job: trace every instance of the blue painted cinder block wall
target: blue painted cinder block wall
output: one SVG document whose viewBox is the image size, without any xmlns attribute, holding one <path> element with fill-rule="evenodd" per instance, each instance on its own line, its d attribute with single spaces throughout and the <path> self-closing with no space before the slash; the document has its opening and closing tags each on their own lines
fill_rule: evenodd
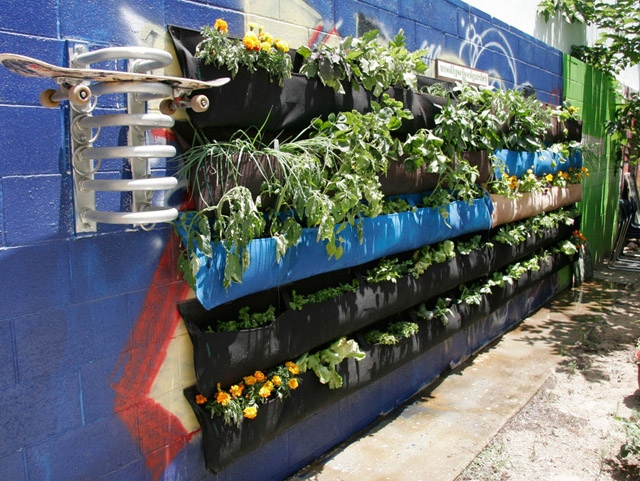
<svg viewBox="0 0 640 481">
<path fill-rule="evenodd" d="M 53 87 L 51 80 L 25 79 L 0 68 L 0 478 L 17 481 L 88 479 L 130 480 L 215 478 L 204 470 L 197 429 L 180 399 L 182 388 L 195 381 L 185 361 L 189 356 L 188 348 L 174 346 L 186 334 L 174 306 L 190 293 L 176 275 L 176 243 L 166 226 L 147 232 L 103 225 L 96 234 L 75 235 L 67 105 L 50 111 L 37 103 L 40 90 Z M 541 100 L 557 103 L 562 97 L 562 53 L 457 0 L 330 0 L 237 0 L 184 1 L 180 0 L 25 0 L 19 3 L 0 0 L 0 50 L 35 57 L 54 64 L 67 65 L 69 43 L 84 42 L 93 46 L 164 45 L 163 33 L 167 23 L 197 29 L 221 16 L 228 21 L 233 35 L 242 34 L 246 15 L 268 23 L 270 29 L 284 38 L 289 30 L 306 42 L 334 31 L 344 36 L 376 27 L 389 37 L 404 28 L 409 48 L 428 47 L 433 58 L 443 57 L 491 72 L 493 84 L 509 88 L 533 85 Z M 101 177 L 127 177 L 127 163 L 117 159 L 103 163 Z M 101 134 L 100 145 L 122 145 L 127 135 L 124 129 Z M 118 210 L 127 200 L 119 195 L 100 198 L 101 208 Z M 124 108 L 123 98 L 101 100 L 100 109 L 105 112 Z M 290 18 L 294 9 L 307 12 L 314 21 L 302 25 Z M 155 175 L 164 175 L 168 165 L 160 160 L 152 165 Z M 179 193 L 169 198 L 173 205 L 180 205 Z M 333 434 L 317 432 L 330 442 Z M 261 472 L 266 478 L 283 472 Z M 162 135 L 152 139 L 164 143 Z M 230 471 L 219 479 L 234 476 Z"/>
</svg>

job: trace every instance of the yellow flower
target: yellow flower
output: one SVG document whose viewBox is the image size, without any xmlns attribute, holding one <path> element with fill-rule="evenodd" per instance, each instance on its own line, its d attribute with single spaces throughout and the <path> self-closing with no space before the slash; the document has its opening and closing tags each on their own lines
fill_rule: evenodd
<svg viewBox="0 0 640 481">
<path fill-rule="evenodd" d="M 282 381 L 280 376 L 275 375 L 272 377 L 272 381 L 275 386 L 280 386 Z"/>
<path fill-rule="evenodd" d="M 197 404 L 203 404 L 207 402 L 207 398 L 204 396 L 200 394 L 197 394 L 195 400 Z"/>
<path fill-rule="evenodd" d="M 276 39 L 274 44 L 275 44 L 276 49 L 282 52 L 288 52 L 290 48 L 289 44 L 285 41 L 281 39 Z"/>
<path fill-rule="evenodd" d="M 548 182 L 552 182 L 553 180 L 553 175 L 551 174 L 547 174 L 545 177 L 545 178 Z"/>
<path fill-rule="evenodd" d="M 245 382 L 245 384 L 249 386 L 254 385 L 257 381 L 257 379 L 253 376 L 247 376 L 243 378 Z"/>
<path fill-rule="evenodd" d="M 533 172 L 533 170 L 532 169 L 528 169 L 527 172 L 527 173 L 532 174 Z"/>
<path fill-rule="evenodd" d="M 233 396 L 236 397 L 237 397 L 241 396 L 243 391 L 244 387 L 241 383 L 240 385 L 233 385 L 230 387 L 230 391 Z"/>
<path fill-rule="evenodd" d="M 214 25 L 214 28 L 219 31 L 223 33 L 228 33 L 228 26 L 227 22 L 221 19 L 217 19 Z"/>
<path fill-rule="evenodd" d="M 250 419 L 252 419 L 256 417 L 257 413 L 257 407 L 255 406 L 248 406 L 243 410 L 243 414 L 245 418 Z"/>
<path fill-rule="evenodd" d="M 259 50 L 269 52 L 270 52 L 272 47 L 271 43 L 267 42 L 261 42 L 259 45 L 258 51 Z"/>
<path fill-rule="evenodd" d="M 265 32 L 261 32 L 259 36 L 259 40 L 262 42 L 266 42 L 270 44 L 270 45 L 274 43 L 274 39 L 273 38 L 269 33 Z"/>
<path fill-rule="evenodd" d="M 298 382 L 297 378 L 293 378 L 288 381 L 288 386 L 293 390 L 297 389 L 298 385 L 299 385 Z"/>
<path fill-rule="evenodd" d="M 579 110 L 579 108 L 577 107 L 571 106 L 567 109 L 570 114 L 576 114 Z"/>
<path fill-rule="evenodd" d="M 247 50 L 260 50 L 260 43 L 258 38 L 256 34 L 252 32 L 247 32 L 243 39 L 243 43 Z"/>
<path fill-rule="evenodd" d="M 259 393 L 258 393 L 260 397 L 266 398 L 270 396 L 272 391 L 272 384 L 270 388 L 266 383 L 265 385 L 260 388 Z"/>
<path fill-rule="evenodd" d="M 289 361 L 290 362 L 286 362 L 285 365 L 288 369 L 289 372 L 294 375 L 298 374 L 300 371 L 299 367 L 294 363 Z"/>
<path fill-rule="evenodd" d="M 224 392 L 218 392 L 216 395 L 216 399 L 217 403 L 221 404 L 224 406 L 231 400 L 231 396 L 228 393 Z"/>
<path fill-rule="evenodd" d="M 257 381 L 260 382 L 264 381 L 266 378 L 266 376 L 260 371 L 256 371 L 253 376 L 254 376 Z"/>
</svg>

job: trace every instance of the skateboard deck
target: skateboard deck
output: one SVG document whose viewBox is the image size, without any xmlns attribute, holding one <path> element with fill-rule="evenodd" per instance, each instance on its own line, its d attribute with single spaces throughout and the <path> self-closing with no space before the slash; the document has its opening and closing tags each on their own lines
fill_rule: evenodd
<svg viewBox="0 0 640 481">
<path fill-rule="evenodd" d="M 229 78 L 225 77 L 210 81 L 202 81 L 178 77 L 155 75 L 143 73 L 125 72 L 95 69 L 73 68 L 60 67 L 29 57 L 15 54 L 3 53 L 0 57 L 0 64 L 14 73 L 27 77 L 62 79 L 66 80 L 75 79 L 79 81 L 112 82 L 128 81 L 159 82 L 168 84 L 175 88 L 190 90 L 196 90 L 222 86 L 229 82 Z"/>
</svg>

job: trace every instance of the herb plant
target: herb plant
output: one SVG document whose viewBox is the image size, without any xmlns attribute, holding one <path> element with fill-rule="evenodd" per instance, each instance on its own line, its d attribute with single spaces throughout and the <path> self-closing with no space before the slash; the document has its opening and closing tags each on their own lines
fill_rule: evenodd
<svg viewBox="0 0 640 481">
<path fill-rule="evenodd" d="M 238 313 L 237 320 L 221 320 L 217 321 L 217 332 L 231 331 L 235 331 L 243 329 L 248 329 L 257 328 L 274 322 L 276 318 L 274 306 L 270 305 L 266 311 L 262 313 L 250 313 L 249 305 L 239 309 Z M 209 328 L 204 332 L 214 332 L 210 325 Z"/>
<path fill-rule="evenodd" d="M 294 310 L 302 310 L 305 305 L 323 302 L 338 297 L 343 294 L 349 292 L 356 292 L 359 286 L 359 281 L 355 279 L 350 283 L 344 283 L 334 287 L 329 287 L 307 295 L 297 294 L 295 290 L 292 290 L 291 297 L 289 303 L 289 307 Z"/>
<path fill-rule="evenodd" d="M 363 336 L 367 343 L 373 345 L 377 344 L 390 345 L 395 345 L 403 339 L 409 338 L 417 333 L 419 329 L 418 324 L 406 321 L 399 321 L 397 322 L 390 322 L 384 331 L 376 330 L 367 331 Z"/>
</svg>

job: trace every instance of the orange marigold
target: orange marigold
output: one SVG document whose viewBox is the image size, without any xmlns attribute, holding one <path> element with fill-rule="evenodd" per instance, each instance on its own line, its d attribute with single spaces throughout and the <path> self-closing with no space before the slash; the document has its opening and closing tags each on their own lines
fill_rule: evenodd
<svg viewBox="0 0 640 481">
<path fill-rule="evenodd" d="M 258 382 L 262 382 L 262 381 L 266 380 L 266 376 L 260 371 L 256 371 L 253 376 L 255 377 Z"/>
<path fill-rule="evenodd" d="M 247 32 L 243 39 L 243 43 L 247 50 L 260 50 L 260 42 L 256 34 L 252 32 Z"/>
<path fill-rule="evenodd" d="M 299 385 L 298 382 L 297 378 L 293 378 L 288 381 L 288 385 L 292 390 L 297 389 L 298 385 Z"/>
<path fill-rule="evenodd" d="M 257 413 L 257 407 L 255 406 L 249 406 L 245 408 L 244 407 L 243 413 L 244 417 L 248 419 L 252 419 L 256 417 Z"/>
<path fill-rule="evenodd" d="M 231 400 L 231 396 L 227 393 L 222 391 L 223 392 L 218 392 L 216 395 L 216 402 L 224 406 Z"/>
<path fill-rule="evenodd" d="M 277 375 L 275 375 L 272 377 L 272 381 L 275 386 L 280 386 L 282 381 L 281 377 Z"/>
<path fill-rule="evenodd" d="M 201 394 L 197 394 L 195 400 L 197 404 L 203 404 L 207 402 L 207 398 L 203 395 Z"/>
<path fill-rule="evenodd" d="M 214 25 L 214 28 L 219 31 L 223 33 L 228 33 L 228 26 L 227 22 L 221 19 L 217 19 Z"/>
<path fill-rule="evenodd" d="M 291 374 L 295 375 L 299 373 L 300 371 L 299 367 L 294 363 L 290 361 L 288 362 L 286 362 L 285 365 L 288 369 Z"/>
<path fill-rule="evenodd" d="M 282 52 L 288 52 L 290 48 L 289 44 L 285 41 L 281 39 L 276 39 L 274 43 L 276 49 Z"/>
<path fill-rule="evenodd" d="M 241 384 L 242 385 L 232 385 L 229 390 L 230 390 L 230 392 L 234 397 L 238 397 L 241 396 L 244 388 L 245 387 Z"/>
<path fill-rule="evenodd" d="M 255 384 L 257 381 L 256 377 L 250 375 L 243 378 L 246 385 L 250 386 Z"/>
<path fill-rule="evenodd" d="M 270 396 L 272 391 L 272 387 L 269 387 L 266 383 L 265 385 L 261 387 L 258 394 L 263 398 L 266 398 Z"/>
</svg>

